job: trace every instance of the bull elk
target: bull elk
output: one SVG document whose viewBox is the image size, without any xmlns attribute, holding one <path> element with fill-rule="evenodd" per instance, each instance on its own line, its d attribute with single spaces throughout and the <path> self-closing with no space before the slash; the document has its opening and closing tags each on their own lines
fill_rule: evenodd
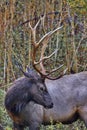
<svg viewBox="0 0 87 130">
<path fill-rule="evenodd" d="M 75 74 L 65 75 L 61 77 L 61 74 L 59 77 L 55 78 L 57 80 L 52 80 L 53 78 L 49 75 L 57 70 L 55 69 L 48 73 L 45 68 L 43 64 L 43 62 L 52 56 L 55 52 L 53 52 L 50 56 L 46 57 L 44 55 L 45 50 L 47 46 L 48 41 L 51 35 L 58 31 L 61 27 L 49 32 L 43 36 L 39 42 L 36 42 L 36 29 L 41 20 L 41 18 L 37 23 L 34 28 L 29 24 L 30 27 L 33 35 L 33 43 L 32 41 L 33 46 L 32 61 L 33 66 L 35 69 L 41 76 L 40 76 L 33 71 L 28 68 L 27 72 L 21 71 L 23 72 L 25 76 L 20 78 L 16 80 L 7 92 L 5 99 L 5 106 L 7 111 L 9 115 L 12 119 L 14 124 L 14 130 L 24 130 L 25 127 L 28 126 L 30 130 L 40 130 L 40 125 L 42 124 L 46 125 L 50 124 L 50 119 L 52 119 L 54 123 L 58 122 L 67 123 L 71 123 L 79 118 L 83 120 L 87 128 L 87 72 L 82 72 Z M 42 44 L 41 56 L 39 61 L 38 62 L 35 60 L 36 54 L 37 49 L 39 48 L 40 44 Z M 40 65 L 40 69 L 39 70 L 37 66 L 38 64 Z"/>
</svg>

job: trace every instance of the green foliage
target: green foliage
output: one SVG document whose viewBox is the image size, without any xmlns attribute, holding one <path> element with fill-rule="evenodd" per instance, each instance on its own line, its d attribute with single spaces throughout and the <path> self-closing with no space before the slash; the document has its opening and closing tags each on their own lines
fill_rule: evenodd
<svg viewBox="0 0 87 130">
<path fill-rule="evenodd" d="M 52 37 L 49 41 L 48 43 L 49 43 L 46 49 L 45 56 L 47 56 L 51 54 L 55 49 L 58 49 L 58 52 L 53 55 L 50 60 L 46 61 L 45 62 L 44 64 L 47 69 L 48 70 L 52 70 L 52 69 L 62 65 L 64 66 L 53 75 L 55 76 L 59 75 L 62 71 L 68 68 L 67 74 L 68 73 L 70 73 L 70 66 L 76 73 L 76 68 L 78 71 L 83 71 L 87 70 L 87 0 L 43 0 L 45 1 L 37 0 L 18 0 L 1 0 L 0 3 L 0 88 L 0 101 L 0 122 L 4 127 L 7 130 L 11 130 L 12 126 L 12 122 L 8 116 L 4 107 L 4 99 L 5 91 L 9 87 L 9 83 L 14 81 L 13 80 L 21 76 L 21 73 L 18 68 L 17 63 L 18 62 L 22 64 L 24 71 L 26 67 L 26 65 L 30 65 L 32 60 L 31 58 L 32 46 L 31 47 L 32 40 L 31 31 L 29 27 L 29 22 L 25 23 L 27 24 L 21 24 L 24 22 L 28 20 L 30 20 L 32 26 L 34 27 L 40 16 L 45 12 L 47 13 L 46 18 L 44 21 L 44 27 L 40 24 L 37 29 L 36 31 L 36 35 L 37 41 L 45 34 L 51 30 L 61 25 L 62 24 L 64 25 L 62 29 L 54 35 Z M 53 124 L 51 120 L 51 125 L 46 127 L 46 130 L 85 130 L 85 128 L 82 123 L 83 122 L 79 122 L 79 121 L 72 125 L 63 125 L 60 123 L 56 125 L 53 126 Z M 42 44 L 37 51 L 36 61 L 40 58 L 40 55 Z M 45 129 L 42 125 L 41 130 Z M 59 13 L 52 13 L 56 11 Z"/>
<path fill-rule="evenodd" d="M 0 91 L 0 107 L 1 105 L 0 110 L 0 121 L 1 123 L 4 119 L 5 109 L 4 111 L 3 105 L 4 107 L 3 101 L 4 103 L 4 92 L 1 88 Z"/>
<path fill-rule="evenodd" d="M 72 9 L 72 13 L 77 13 L 81 15 L 84 15 L 85 14 L 86 16 L 87 12 L 87 5 L 86 7 L 87 3 L 87 0 L 72 0 L 74 1 L 70 0 L 66 0 L 68 1 L 70 6 Z"/>
<path fill-rule="evenodd" d="M 84 122 L 82 122 L 79 120 L 74 123 L 67 125 L 63 125 L 62 123 L 58 123 L 55 125 L 54 126 L 51 120 L 51 125 L 49 125 L 45 127 L 43 127 L 42 125 L 41 130 L 86 130 L 86 128 L 83 123 Z"/>
<path fill-rule="evenodd" d="M 12 126 L 12 122 L 8 115 L 7 114 L 7 113 L 4 107 L 4 103 L 5 91 L 1 89 L 0 90 L 0 122 L 3 126 L 3 127 L 8 129 L 5 130 L 10 130 L 10 126 L 11 128 Z M 9 127 L 7 128 L 8 125 Z"/>
</svg>

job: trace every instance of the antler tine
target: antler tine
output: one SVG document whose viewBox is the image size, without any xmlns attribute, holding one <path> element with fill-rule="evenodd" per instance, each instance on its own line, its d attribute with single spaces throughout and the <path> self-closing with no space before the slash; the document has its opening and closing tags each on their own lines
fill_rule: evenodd
<svg viewBox="0 0 87 130">
<path fill-rule="evenodd" d="M 62 28 L 63 26 L 57 28 L 56 29 L 45 34 L 39 41 L 37 45 L 38 46 L 45 40 L 47 39 L 48 40 L 51 36 L 52 35 Z"/>
<path fill-rule="evenodd" d="M 34 27 L 32 27 L 29 21 L 29 26 L 32 32 L 33 40 L 33 45 L 36 46 L 36 29 L 39 24 L 41 19 L 40 18 Z"/>
<path fill-rule="evenodd" d="M 40 62 L 44 61 L 52 57 L 59 49 L 56 49 L 53 53 L 48 56 L 46 56 L 42 59 L 40 59 L 37 63 L 36 61 L 35 65 L 40 64 Z"/>
<path fill-rule="evenodd" d="M 60 65 L 58 68 L 54 69 L 46 75 L 46 79 L 47 78 L 51 80 L 55 80 L 58 79 L 63 76 L 66 72 L 68 70 L 63 71 L 60 75 L 54 78 L 48 76 L 58 70 L 65 65 L 63 64 L 64 65 Z"/>
<path fill-rule="evenodd" d="M 53 69 L 51 72 L 50 71 L 48 75 L 51 75 L 49 74 L 53 73 L 58 70 L 64 66 L 64 64 L 61 65 L 57 68 Z"/>
<path fill-rule="evenodd" d="M 48 43 L 48 41 L 51 35 L 58 31 L 61 27 L 58 27 L 58 28 L 54 30 L 49 32 L 44 36 L 43 36 L 41 40 L 39 41 L 37 46 L 39 46 L 42 42 L 43 44 L 41 51 L 41 55 L 40 60 L 41 61 L 43 62 L 40 62 L 40 64 L 42 71 L 43 74 L 47 75 L 46 71 L 43 64 L 44 54 L 45 51 Z M 47 59 L 48 59 L 48 58 L 47 57 Z"/>
</svg>

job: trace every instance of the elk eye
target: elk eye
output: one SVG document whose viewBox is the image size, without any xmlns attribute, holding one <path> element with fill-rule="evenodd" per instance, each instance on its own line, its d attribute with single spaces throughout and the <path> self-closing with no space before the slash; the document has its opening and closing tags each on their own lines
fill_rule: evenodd
<svg viewBox="0 0 87 130">
<path fill-rule="evenodd" d="M 44 91 L 44 88 L 42 87 L 39 88 L 41 89 L 39 90 Z"/>
</svg>

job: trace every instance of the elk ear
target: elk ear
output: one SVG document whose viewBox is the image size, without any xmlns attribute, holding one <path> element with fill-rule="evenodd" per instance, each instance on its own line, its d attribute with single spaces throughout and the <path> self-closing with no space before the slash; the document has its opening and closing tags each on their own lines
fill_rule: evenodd
<svg viewBox="0 0 87 130">
<path fill-rule="evenodd" d="M 29 78 L 38 80 L 40 77 L 34 70 L 28 67 L 27 66 L 26 71 L 25 73 L 22 69 L 23 74 L 27 77 Z"/>
<path fill-rule="evenodd" d="M 28 67 L 27 68 L 27 73 L 30 75 L 35 78 L 39 78 L 40 77 L 38 73 L 37 75 L 37 72 L 35 70 Z"/>
<path fill-rule="evenodd" d="M 25 75 L 23 76 L 29 77 L 29 75 L 26 71 L 25 73 L 21 67 L 20 68 L 21 72 Z"/>
</svg>

